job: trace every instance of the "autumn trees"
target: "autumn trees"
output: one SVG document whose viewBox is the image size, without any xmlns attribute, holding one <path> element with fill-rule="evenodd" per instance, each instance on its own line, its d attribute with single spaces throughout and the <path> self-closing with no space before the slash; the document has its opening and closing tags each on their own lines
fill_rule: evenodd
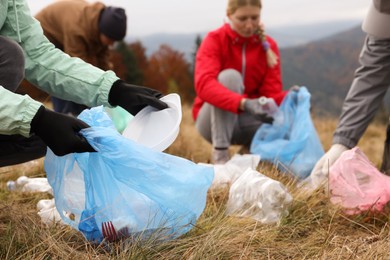
<svg viewBox="0 0 390 260">
<path fill-rule="evenodd" d="M 181 97 L 183 102 L 191 103 L 195 95 L 193 81 L 193 65 L 187 61 L 183 53 L 177 51 L 166 45 L 161 45 L 159 49 L 147 58 L 145 49 L 139 40 L 130 44 L 120 43 L 111 55 L 111 60 L 114 66 L 114 70 L 119 77 L 130 83 L 134 84 L 147 86 L 158 90 L 165 94 L 172 93 L 178 93 Z M 200 43 L 201 39 L 198 37 L 195 52 Z"/>
</svg>

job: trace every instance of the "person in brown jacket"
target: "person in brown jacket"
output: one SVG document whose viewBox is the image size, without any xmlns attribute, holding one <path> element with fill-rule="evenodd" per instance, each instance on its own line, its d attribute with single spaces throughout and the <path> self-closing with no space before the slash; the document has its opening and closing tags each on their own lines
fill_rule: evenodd
<svg viewBox="0 0 390 260">
<path fill-rule="evenodd" d="M 124 9 L 119 7 L 105 6 L 102 2 L 89 3 L 82 0 L 61 0 L 50 5 L 41 10 L 35 17 L 41 24 L 44 31 L 44 35 L 58 48 L 73 57 L 77 57 L 103 70 L 108 70 L 113 68 L 109 61 L 109 48 L 117 41 L 122 41 L 126 34 L 127 24 L 127 17 Z M 66 101 L 58 98 L 52 97 L 53 107 L 55 111 L 76 116 L 87 107 L 70 101 Z"/>
</svg>

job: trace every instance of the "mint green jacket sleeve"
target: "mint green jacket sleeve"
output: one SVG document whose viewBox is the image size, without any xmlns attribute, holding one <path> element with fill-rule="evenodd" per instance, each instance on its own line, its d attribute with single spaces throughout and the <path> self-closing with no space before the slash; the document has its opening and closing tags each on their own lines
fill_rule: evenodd
<svg viewBox="0 0 390 260">
<path fill-rule="evenodd" d="M 36 113 L 39 108 L 42 104 L 32 99 L 27 95 L 19 95 L 9 91 L 1 86 L 0 87 L 0 134 L 10 135 L 11 134 L 20 134 L 24 136 L 29 136 L 30 128 L 30 123 L 33 117 Z"/>
<path fill-rule="evenodd" d="M 8 37 L 18 42 L 24 51 L 26 63 L 25 73 L 26 79 L 44 91 L 54 96 L 86 105 L 91 107 L 101 105 L 110 106 L 108 102 L 108 94 L 113 83 L 119 79 L 113 71 L 103 71 L 77 58 L 72 58 L 68 55 L 57 49 L 44 37 L 43 32 L 38 21 L 30 15 L 30 11 L 25 0 L 0 0 L 0 16 L 6 14 L 5 21 L 4 17 L 0 17 L 0 22 L 4 20 L 3 24 L 0 23 L 0 34 Z M 32 99 L 26 98 L 17 106 L 12 105 L 16 97 L 7 100 L 1 93 L 1 107 L 7 107 L 6 111 L 0 109 L 0 121 L 2 122 L 5 113 L 16 118 L 18 114 L 23 114 L 26 109 L 35 109 L 33 116 L 37 110 L 36 105 Z M 1 123 L 0 130 L 3 134 L 19 133 L 27 136 L 26 130 L 29 130 L 29 125 L 32 119 L 31 114 L 29 120 L 17 121 L 18 125 L 8 129 Z M 6 13 L 3 8 L 5 4 Z"/>
</svg>

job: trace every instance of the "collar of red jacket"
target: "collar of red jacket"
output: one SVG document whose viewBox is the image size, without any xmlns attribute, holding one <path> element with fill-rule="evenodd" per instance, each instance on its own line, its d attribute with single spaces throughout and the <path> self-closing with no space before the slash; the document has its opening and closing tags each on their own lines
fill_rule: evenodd
<svg viewBox="0 0 390 260">
<path fill-rule="evenodd" d="M 249 37 L 244 37 L 240 35 L 235 31 L 232 29 L 229 23 L 226 23 L 224 27 L 225 30 L 228 36 L 234 44 L 239 44 L 241 45 L 245 43 L 259 43 L 261 42 L 258 36 L 256 35 L 255 34 Z"/>
</svg>

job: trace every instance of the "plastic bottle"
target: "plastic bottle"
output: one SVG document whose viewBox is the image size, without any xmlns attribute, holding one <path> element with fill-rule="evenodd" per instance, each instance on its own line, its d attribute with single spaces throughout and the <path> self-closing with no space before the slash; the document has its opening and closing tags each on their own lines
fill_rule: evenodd
<svg viewBox="0 0 390 260">
<path fill-rule="evenodd" d="M 281 217 L 288 215 L 288 207 L 292 201 L 292 197 L 287 190 L 281 183 L 266 176 L 252 169 L 248 168 L 232 185 L 229 192 L 229 198 L 227 204 L 227 214 L 229 215 L 252 218 L 263 223 L 278 223 Z"/>
<path fill-rule="evenodd" d="M 272 117 L 273 117 L 275 125 L 276 124 L 281 124 L 283 120 L 283 115 L 273 98 L 268 98 L 263 96 L 258 99 L 258 100 L 264 112 L 268 115 Z"/>
<path fill-rule="evenodd" d="M 51 194 L 52 194 L 52 189 L 49 183 L 48 182 L 47 178 L 42 178 L 44 177 L 38 178 L 30 178 L 25 176 L 21 176 L 15 181 L 9 181 L 7 182 L 7 186 L 8 190 L 12 191 L 33 192 L 47 192 Z"/>
</svg>

